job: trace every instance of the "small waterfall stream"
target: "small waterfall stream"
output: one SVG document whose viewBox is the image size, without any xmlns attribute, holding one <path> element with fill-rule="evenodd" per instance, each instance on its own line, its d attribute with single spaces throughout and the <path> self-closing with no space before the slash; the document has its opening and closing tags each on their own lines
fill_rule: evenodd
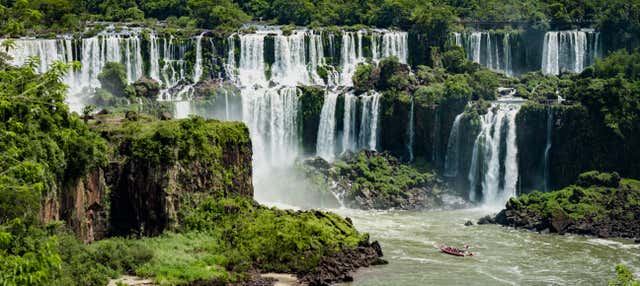
<svg viewBox="0 0 640 286">
<path fill-rule="evenodd" d="M 409 116 L 408 120 L 407 137 L 408 138 L 407 143 L 407 151 L 409 157 L 407 161 L 412 162 L 414 159 L 414 155 L 413 148 L 415 132 L 414 131 L 414 99 L 415 98 L 411 97 L 411 102 Z"/>
<path fill-rule="evenodd" d="M 448 140 L 447 147 L 447 151 L 445 157 L 445 167 L 444 176 L 449 177 L 456 177 L 458 173 L 459 160 L 460 146 L 460 122 L 464 115 L 464 112 L 457 115 L 452 126 Z"/>
<path fill-rule="evenodd" d="M 550 191 L 549 168 L 549 156 L 552 145 L 552 139 L 553 117 L 553 111 L 551 107 L 547 107 L 547 111 L 546 134 L 546 144 L 544 152 L 543 162 L 544 166 L 543 165 L 544 187 L 544 191 L 546 192 Z"/>
</svg>

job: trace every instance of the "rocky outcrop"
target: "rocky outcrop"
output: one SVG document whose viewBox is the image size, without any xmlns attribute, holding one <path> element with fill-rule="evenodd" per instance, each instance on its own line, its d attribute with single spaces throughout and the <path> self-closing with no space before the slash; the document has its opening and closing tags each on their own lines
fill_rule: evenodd
<svg viewBox="0 0 640 286">
<path fill-rule="evenodd" d="M 143 76 L 135 82 L 132 85 L 135 91 L 136 96 L 146 98 L 155 99 L 160 91 L 160 85 L 157 81 L 147 77 Z"/>
<path fill-rule="evenodd" d="M 156 235 L 167 229 L 177 229 L 180 219 L 178 214 L 181 207 L 189 207 L 193 200 L 202 194 L 218 196 L 238 195 L 248 197 L 253 197 L 253 190 L 251 174 L 251 146 L 247 127 L 241 123 L 226 123 L 198 118 L 174 121 L 157 121 L 141 123 L 133 122 L 113 122 L 108 126 L 100 126 L 103 136 L 109 140 L 114 149 L 107 174 L 107 184 L 111 187 L 110 202 L 110 232 L 115 235 Z"/>
<path fill-rule="evenodd" d="M 349 249 L 344 249 L 334 255 L 323 257 L 317 267 L 310 273 L 302 275 L 300 281 L 311 286 L 327 286 L 339 282 L 348 282 L 353 281 L 352 272 L 359 268 L 377 265 L 388 264 L 387 261 L 381 258 L 383 255 L 381 247 L 377 241 L 371 242 L 364 241 L 359 244 L 357 248 Z"/>
<path fill-rule="evenodd" d="M 547 193 L 536 192 L 516 198 L 511 199 L 506 206 L 495 218 L 495 223 L 539 231 L 548 231 L 561 234 L 568 233 L 573 233 L 606 237 L 640 238 L 640 225 L 636 222 L 640 221 L 640 182 L 635 180 L 622 179 L 615 173 L 602 173 L 593 171 L 581 174 L 578 180 L 578 185 L 573 185 L 558 191 Z"/>
<path fill-rule="evenodd" d="M 380 153 L 373 151 L 366 150 L 358 153 L 345 153 L 340 157 L 340 161 L 330 164 L 320 158 L 310 159 L 304 162 L 303 170 L 317 182 L 319 177 L 324 181 L 324 185 L 329 187 L 332 192 L 342 199 L 344 204 L 349 207 L 364 209 L 433 209 L 447 207 L 462 207 L 466 202 L 455 195 L 442 193 L 445 187 L 443 182 L 433 173 L 421 172 L 408 165 L 401 164 L 398 159 L 386 152 Z M 451 205 L 446 204 L 451 201 Z"/>
</svg>

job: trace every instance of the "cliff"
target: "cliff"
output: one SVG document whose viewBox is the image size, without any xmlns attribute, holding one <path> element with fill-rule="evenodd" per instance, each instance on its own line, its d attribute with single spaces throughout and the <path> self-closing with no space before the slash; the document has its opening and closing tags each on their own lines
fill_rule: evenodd
<svg viewBox="0 0 640 286">
<path fill-rule="evenodd" d="M 251 145 L 248 130 L 244 124 L 194 118 L 185 120 L 167 121 L 149 120 L 142 118 L 135 120 L 105 118 L 98 120 L 94 127 L 110 144 L 110 163 L 107 169 L 106 181 L 111 191 L 109 195 L 111 211 L 109 228 L 111 233 L 115 235 L 139 234 L 144 235 L 156 235 L 167 229 L 175 229 L 180 221 L 178 214 L 181 207 L 189 206 L 197 194 L 207 194 L 224 197 L 232 194 L 252 198 L 253 192 L 251 173 Z"/>
</svg>

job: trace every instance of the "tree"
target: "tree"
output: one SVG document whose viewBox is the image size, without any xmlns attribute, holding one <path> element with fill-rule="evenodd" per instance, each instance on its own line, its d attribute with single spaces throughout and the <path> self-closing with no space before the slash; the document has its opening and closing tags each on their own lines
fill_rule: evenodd
<svg viewBox="0 0 640 286">
<path fill-rule="evenodd" d="M 199 26 L 206 28 L 235 29 L 239 27 L 243 23 L 249 20 L 251 18 L 246 14 L 234 3 L 229 0 L 216 0 L 212 1 L 206 0 L 188 0 L 188 6 L 192 13 L 192 17 L 197 18 Z"/>
<path fill-rule="evenodd" d="M 115 96 L 121 97 L 125 96 L 125 88 L 127 84 L 126 74 L 124 65 L 116 62 L 107 62 L 98 76 L 98 80 L 100 81 L 102 88 L 108 91 Z"/>
</svg>

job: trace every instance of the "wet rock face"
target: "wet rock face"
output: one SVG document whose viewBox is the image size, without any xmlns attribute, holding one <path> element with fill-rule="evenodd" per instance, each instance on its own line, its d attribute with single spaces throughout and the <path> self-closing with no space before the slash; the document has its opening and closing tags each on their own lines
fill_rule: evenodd
<svg viewBox="0 0 640 286">
<path fill-rule="evenodd" d="M 75 233 L 77 238 L 85 243 L 89 243 L 106 237 L 109 224 L 108 206 L 109 202 L 108 196 L 109 192 L 102 169 L 97 169 L 63 187 L 61 192 L 55 192 L 54 196 L 46 198 L 40 211 L 40 219 L 44 222 L 50 222 L 56 220 L 62 220 Z"/>
<path fill-rule="evenodd" d="M 240 123 L 223 123 L 215 121 L 191 122 L 187 120 L 177 121 L 157 121 L 147 127 L 150 131 L 128 137 L 116 130 L 106 135 L 117 148 L 107 172 L 107 182 L 111 189 L 110 200 L 110 232 L 114 235 L 157 235 L 168 229 L 174 229 L 178 227 L 180 219 L 179 215 L 181 208 L 190 207 L 200 196 L 221 196 L 237 195 L 253 197 L 253 188 L 251 176 L 251 163 L 252 153 L 247 127 Z"/>
</svg>

